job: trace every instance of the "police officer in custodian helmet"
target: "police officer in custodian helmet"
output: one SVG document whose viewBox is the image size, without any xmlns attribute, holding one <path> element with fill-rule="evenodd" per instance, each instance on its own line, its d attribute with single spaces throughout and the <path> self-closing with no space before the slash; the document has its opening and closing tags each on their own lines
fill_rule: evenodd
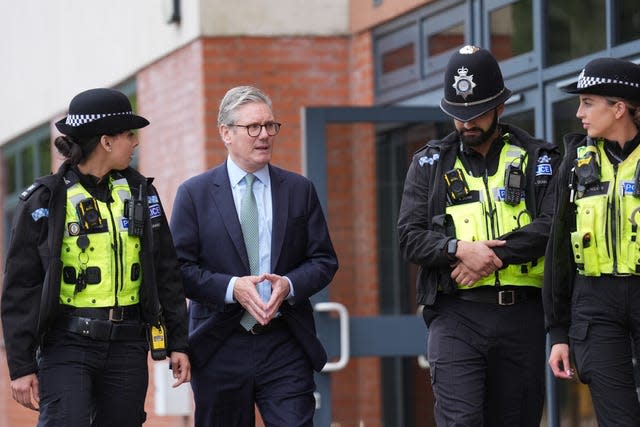
<svg viewBox="0 0 640 427">
<path fill-rule="evenodd" d="M 545 335 L 541 296 L 543 260 L 553 209 L 548 187 L 559 158 L 557 146 L 534 138 L 521 129 L 499 121 L 511 91 L 505 87 L 498 63 L 488 50 L 469 45 L 452 54 L 445 72 L 441 109 L 453 119 L 455 131 L 440 140 L 431 140 L 413 156 L 406 178 L 398 222 L 400 245 L 404 255 L 419 267 L 417 290 L 418 304 L 424 305 L 423 316 L 429 332 L 427 353 L 435 399 L 435 417 L 438 426 L 539 426 L 544 400 Z"/>
<path fill-rule="evenodd" d="M 171 234 L 153 181 L 128 166 L 139 139 L 133 130 L 150 124 L 145 118 L 134 114 L 127 96 L 112 89 L 98 88 L 82 92 L 72 99 L 67 116 L 55 125 L 64 134 L 55 140 L 56 147 L 66 159 L 56 173 L 39 178 L 19 196 L 6 263 L 1 308 L 2 320 L 13 398 L 25 407 L 39 411 L 38 426 L 81 427 L 139 427 L 145 420 L 144 404 L 148 383 L 147 361 L 150 347 L 155 360 L 170 357 L 176 386 L 190 380 L 190 364 L 187 355 L 187 326 L 186 303 Z"/>
</svg>

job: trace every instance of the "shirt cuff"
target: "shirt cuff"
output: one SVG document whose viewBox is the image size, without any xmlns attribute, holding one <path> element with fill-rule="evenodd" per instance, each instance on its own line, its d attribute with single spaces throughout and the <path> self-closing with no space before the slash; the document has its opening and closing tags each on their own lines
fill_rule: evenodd
<svg viewBox="0 0 640 427">
<path fill-rule="evenodd" d="M 293 285 L 291 281 L 287 276 L 282 276 L 288 281 L 289 285 L 289 294 L 286 299 L 290 304 L 293 304 L 294 301 L 293 300 L 295 296 L 295 293 Z"/>
<path fill-rule="evenodd" d="M 230 280 L 228 284 L 225 296 L 225 303 L 229 304 L 236 303 L 236 302 L 233 296 L 234 289 L 235 283 L 238 278 L 239 277 L 235 276 L 230 279 Z"/>
</svg>

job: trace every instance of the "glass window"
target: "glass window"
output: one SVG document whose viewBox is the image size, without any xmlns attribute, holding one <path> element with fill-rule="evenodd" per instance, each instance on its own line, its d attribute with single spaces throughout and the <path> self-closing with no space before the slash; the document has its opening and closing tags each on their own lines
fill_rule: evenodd
<svg viewBox="0 0 640 427">
<path fill-rule="evenodd" d="M 502 121 L 508 124 L 514 125 L 524 130 L 531 135 L 535 135 L 535 115 L 533 109 L 525 111 L 504 116 L 501 120 Z"/>
<path fill-rule="evenodd" d="M 17 192 L 17 185 L 15 176 L 17 172 L 17 156 L 13 155 L 14 156 L 7 156 L 5 160 L 6 179 L 7 185 L 6 189 L 6 193 L 13 193 Z"/>
<path fill-rule="evenodd" d="M 382 56 L 382 71 L 384 74 L 399 70 L 405 67 L 410 66 L 415 63 L 414 45 L 411 43 L 386 52 Z"/>
<path fill-rule="evenodd" d="M 529 52 L 533 50 L 532 11 L 531 0 L 520 0 L 489 12 L 490 40 L 490 49 L 498 61 L 503 60 Z"/>
<path fill-rule="evenodd" d="M 554 65 L 592 53 L 600 51 L 606 48 L 606 15 L 605 0 L 567 0 L 563 1 L 548 1 L 547 32 L 547 44 L 546 49 L 547 65 Z"/>
<path fill-rule="evenodd" d="M 464 45 L 465 40 L 464 25 L 463 23 L 458 23 L 435 33 L 431 34 L 427 36 L 426 51 L 427 56 L 430 57 L 445 53 L 462 45 Z"/>
<path fill-rule="evenodd" d="M 468 15 L 467 5 L 460 4 L 456 6 L 441 12 L 430 16 L 426 16 L 421 22 L 421 29 L 423 42 L 422 59 L 424 76 L 438 76 L 438 81 L 441 81 L 441 77 L 440 72 L 444 70 L 451 55 L 458 49 L 470 41 L 470 36 L 469 32 L 471 27 L 467 19 Z"/>
<path fill-rule="evenodd" d="M 417 64 L 416 31 L 415 22 L 404 27 L 383 35 L 379 37 L 375 43 L 376 49 L 379 53 L 377 68 L 377 78 L 380 88 L 384 89 L 402 85 L 409 82 L 414 81 L 417 75 Z"/>
<path fill-rule="evenodd" d="M 18 200 L 19 193 L 23 191 L 26 187 L 33 183 L 36 178 L 51 172 L 50 130 L 49 125 L 45 125 L 7 144 L 2 147 L 2 156 L 3 166 L 6 173 L 6 185 L 4 189 L 4 200 L 3 213 L 5 230 L 9 230 Z M 9 232 L 4 233 L 5 247 L 8 247 Z"/>
<path fill-rule="evenodd" d="M 615 44 L 619 44 L 635 40 L 640 39 L 640 8 L 638 4 L 638 0 L 618 0 L 616 3 L 618 10 L 614 15 L 614 19 L 617 25 L 614 25 L 614 36 Z"/>
<path fill-rule="evenodd" d="M 580 122 L 576 117 L 576 113 L 579 105 L 578 97 L 575 96 L 564 100 L 556 102 L 552 104 L 553 124 L 553 133 L 554 141 L 558 146 L 563 147 L 563 136 L 568 133 L 573 132 L 584 132 Z"/>
</svg>

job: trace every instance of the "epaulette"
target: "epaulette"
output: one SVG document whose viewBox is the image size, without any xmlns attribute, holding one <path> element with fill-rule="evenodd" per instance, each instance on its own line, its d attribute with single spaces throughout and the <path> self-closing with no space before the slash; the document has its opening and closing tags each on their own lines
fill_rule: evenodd
<svg viewBox="0 0 640 427">
<path fill-rule="evenodd" d="M 30 185 L 27 189 L 20 193 L 19 198 L 22 200 L 27 200 L 33 193 L 33 192 L 43 184 L 38 182 L 34 182 L 34 183 Z"/>
</svg>

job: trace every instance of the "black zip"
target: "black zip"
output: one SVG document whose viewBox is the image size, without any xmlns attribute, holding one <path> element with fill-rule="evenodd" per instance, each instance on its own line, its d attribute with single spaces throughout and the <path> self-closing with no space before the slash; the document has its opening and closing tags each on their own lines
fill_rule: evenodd
<svg viewBox="0 0 640 427">
<path fill-rule="evenodd" d="M 617 207 L 617 178 L 618 164 L 614 164 L 613 167 L 614 174 L 612 203 L 609 204 L 611 216 L 611 249 L 613 256 L 613 270 L 612 274 L 617 275 L 617 237 L 618 219 L 616 215 Z M 606 250 L 609 250 L 608 246 Z"/>
<path fill-rule="evenodd" d="M 488 212 L 487 216 L 489 219 L 490 224 L 490 228 L 486 227 L 491 233 L 490 239 L 496 239 L 495 209 L 492 200 L 491 195 L 488 184 L 488 173 L 486 167 L 483 175 L 483 181 L 485 188 L 486 199 L 487 197 Z M 494 271 L 495 281 L 495 286 L 498 291 L 500 287 L 500 281 L 499 270 Z M 486 219 L 485 221 L 485 227 L 486 225 Z"/>
<path fill-rule="evenodd" d="M 111 203 L 109 200 L 106 204 L 109 211 L 113 238 L 112 249 L 114 253 L 115 263 L 115 281 L 114 285 L 115 295 L 115 306 L 118 306 L 118 292 L 123 288 L 124 284 L 123 276 L 122 243 L 121 238 L 115 223 L 113 214 L 111 208 Z"/>
</svg>

